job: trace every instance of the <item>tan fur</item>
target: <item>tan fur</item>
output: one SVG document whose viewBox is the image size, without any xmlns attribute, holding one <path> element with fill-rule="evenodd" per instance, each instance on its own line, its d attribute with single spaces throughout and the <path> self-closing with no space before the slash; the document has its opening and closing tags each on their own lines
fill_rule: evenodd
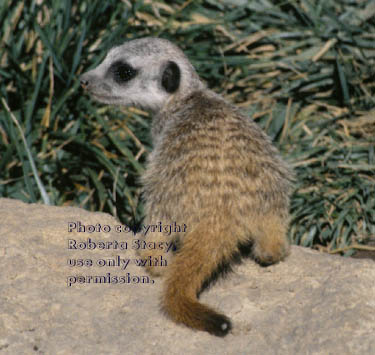
<svg viewBox="0 0 375 355">
<path fill-rule="evenodd" d="M 168 236 L 164 233 L 148 233 L 145 237 L 146 241 L 176 241 L 178 249 L 174 255 L 171 251 L 162 255 L 169 262 L 167 267 L 149 267 L 149 272 L 155 275 L 164 274 L 165 280 L 162 307 L 166 314 L 179 323 L 220 336 L 226 335 L 232 326 L 229 319 L 205 305 L 199 303 L 197 297 L 203 285 L 221 265 L 231 262 L 239 252 L 239 247 L 251 242 L 253 258 L 260 264 L 267 265 L 280 261 L 288 254 L 290 246 L 287 238 L 289 197 L 292 174 L 268 138 L 258 126 L 235 107 L 199 83 L 187 83 L 194 89 L 174 92 L 153 117 L 152 131 L 154 147 L 148 158 L 147 169 L 142 178 L 145 200 L 145 225 L 159 224 L 187 224 L 187 233 L 176 233 Z M 161 255 L 160 250 L 144 250 L 141 255 L 145 257 L 157 257 Z M 190 79 L 183 75 L 181 81 Z"/>
<path fill-rule="evenodd" d="M 203 284 L 222 262 L 229 262 L 238 251 L 238 244 L 253 241 L 253 256 L 259 263 L 267 265 L 282 260 L 289 252 L 289 243 L 286 236 L 288 225 L 288 203 L 290 171 L 282 161 L 268 139 L 255 123 L 242 115 L 238 110 L 210 91 L 197 91 L 184 99 L 176 98 L 155 118 L 155 123 L 165 122 L 166 127 L 163 132 L 163 138 L 150 155 L 146 172 L 143 178 L 146 202 L 146 225 L 160 220 L 167 224 L 175 222 L 188 225 L 187 235 L 177 234 L 182 246 L 167 268 L 154 267 L 156 275 L 166 270 L 165 292 L 162 303 L 165 310 L 174 320 L 198 329 L 215 332 L 209 321 L 214 314 L 209 308 L 198 303 L 197 295 Z M 146 239 L 160 241 L 173 238 L 156 233 Z M 161 251 L 146 251 L 143 256 L 157 256 Z"/>
</svg>

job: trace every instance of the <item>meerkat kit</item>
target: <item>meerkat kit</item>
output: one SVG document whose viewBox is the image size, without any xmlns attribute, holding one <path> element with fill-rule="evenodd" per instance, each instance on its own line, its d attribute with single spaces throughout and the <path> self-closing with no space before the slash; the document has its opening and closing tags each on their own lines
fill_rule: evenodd
<svg viewBox="0 0 375 355">
<path fill-rule="evenodd" d="M 81 84 L 95 99 L 103 103 L 138 107 L 151 111 L 153 149 L 148 158 L 146 170 L 142 178 L 145 207 L 145 226 L 157 223 L 171 224 L 176 222 L 187 226 L 185 233 L 166 234 L 157 230 L 142 237 L 157 243 L 174 241 L 176 251 L 163 254 L 168 262 L 166 267 L 147 267 L 151 275 L 163 275 L 165 279 L 161 305 L 164 312 L 176 322 L 219 336 L 225 336 L 232 327 L 230 319 L 226 316 L 198 301 L 198 296 L 204 286 L 223 265 L 229 265 L 237 258 L 244 246 L 251 246 L 251 254 L 255 261 L 262 265 L 270 265 L 286 257 L 290 248 L 287 236 L 289 217 L 289 196 L 291 185 L 292 172 L 283 161 L 268 137 L 254 122 L 222 97 L 207 89 L 182 51 L 169 41 L 157 38 L 143 38 L 130 41 L 111 49 L 102 63 L 98 67 L 80 76 Z M 160 256 L 160 250 L 146 250 L 140 254 L 144 258 Z"/>
</svg>

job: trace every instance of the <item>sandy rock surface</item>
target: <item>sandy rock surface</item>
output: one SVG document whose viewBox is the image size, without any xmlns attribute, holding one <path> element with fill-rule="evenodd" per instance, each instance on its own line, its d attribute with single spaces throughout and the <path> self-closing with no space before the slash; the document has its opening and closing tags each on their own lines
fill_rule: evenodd
<svg viewBox="0 0 375 355">
<path fill-rule="evenodd" d="M 78 208 L 26 204 L 16 200 L 0 199 L 0 354 L 225 354 L 375 354 L 375 263 L 370 260 L 357 260 L 328 255 L 294 246 L 291 255 L 285 262 L 264 269 L 248 259 L 225 279 L 220 281 L 201 295 L 201 300 L 220 310 L 233 319 L 234 331 L 223 339 L 175 325 L 159 311 L 158 300 L 162 287 L 162 280 L 149 277 L 143 268 L 136 265 L 137 238 L 131 233 L 115 231 L 121 224 L 108 214 L 92 213 Z M 87 226 L 110 226 L 111 231 L 89 232 Z M 76 230 L 79 224 L 86 227 L 85 232 Z M 108 249 L 99 249 L 99 241 L 103 243 Z M 95 250 L 88 239 L 97 244 Z M 110 262 L 114 265 L 101 266 Z"/>
</svg>

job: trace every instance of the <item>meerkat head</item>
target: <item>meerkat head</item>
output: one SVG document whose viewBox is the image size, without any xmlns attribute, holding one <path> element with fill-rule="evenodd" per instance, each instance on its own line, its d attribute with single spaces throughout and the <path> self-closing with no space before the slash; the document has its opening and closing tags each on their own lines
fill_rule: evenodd
<svg viewBox="0 0 375 355">
<path fill-rule="evenodd" d="M 158 38 L 143 38 L 127 42 L 120 46 L 112 48 L 99 66 L 92 70 L 87 72 L 80 77 L 81 84 L 94 98 L 103 103 L 139 107 L 156 112 L 160 111 L 166 102 L 177 94 L 185 96 L 196 90 L 200 90 L 204 86 L 187 58 L 179 48 L 167 40 Z"/>
</svg>

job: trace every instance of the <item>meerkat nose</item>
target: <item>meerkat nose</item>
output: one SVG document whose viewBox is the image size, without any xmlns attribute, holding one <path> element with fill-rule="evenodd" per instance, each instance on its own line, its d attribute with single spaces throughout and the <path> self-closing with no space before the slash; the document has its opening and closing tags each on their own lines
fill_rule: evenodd
<svg viewBox="0 0 375 355">
<path fill-rule="evenodd" d="M 85 89 L 86 88 L 88 87 L 89 83 L 89 81 L 85 75 L 84 73 L 81 77 L 80 75 L 80 81 L 81 87 Z"/>
</svg>

